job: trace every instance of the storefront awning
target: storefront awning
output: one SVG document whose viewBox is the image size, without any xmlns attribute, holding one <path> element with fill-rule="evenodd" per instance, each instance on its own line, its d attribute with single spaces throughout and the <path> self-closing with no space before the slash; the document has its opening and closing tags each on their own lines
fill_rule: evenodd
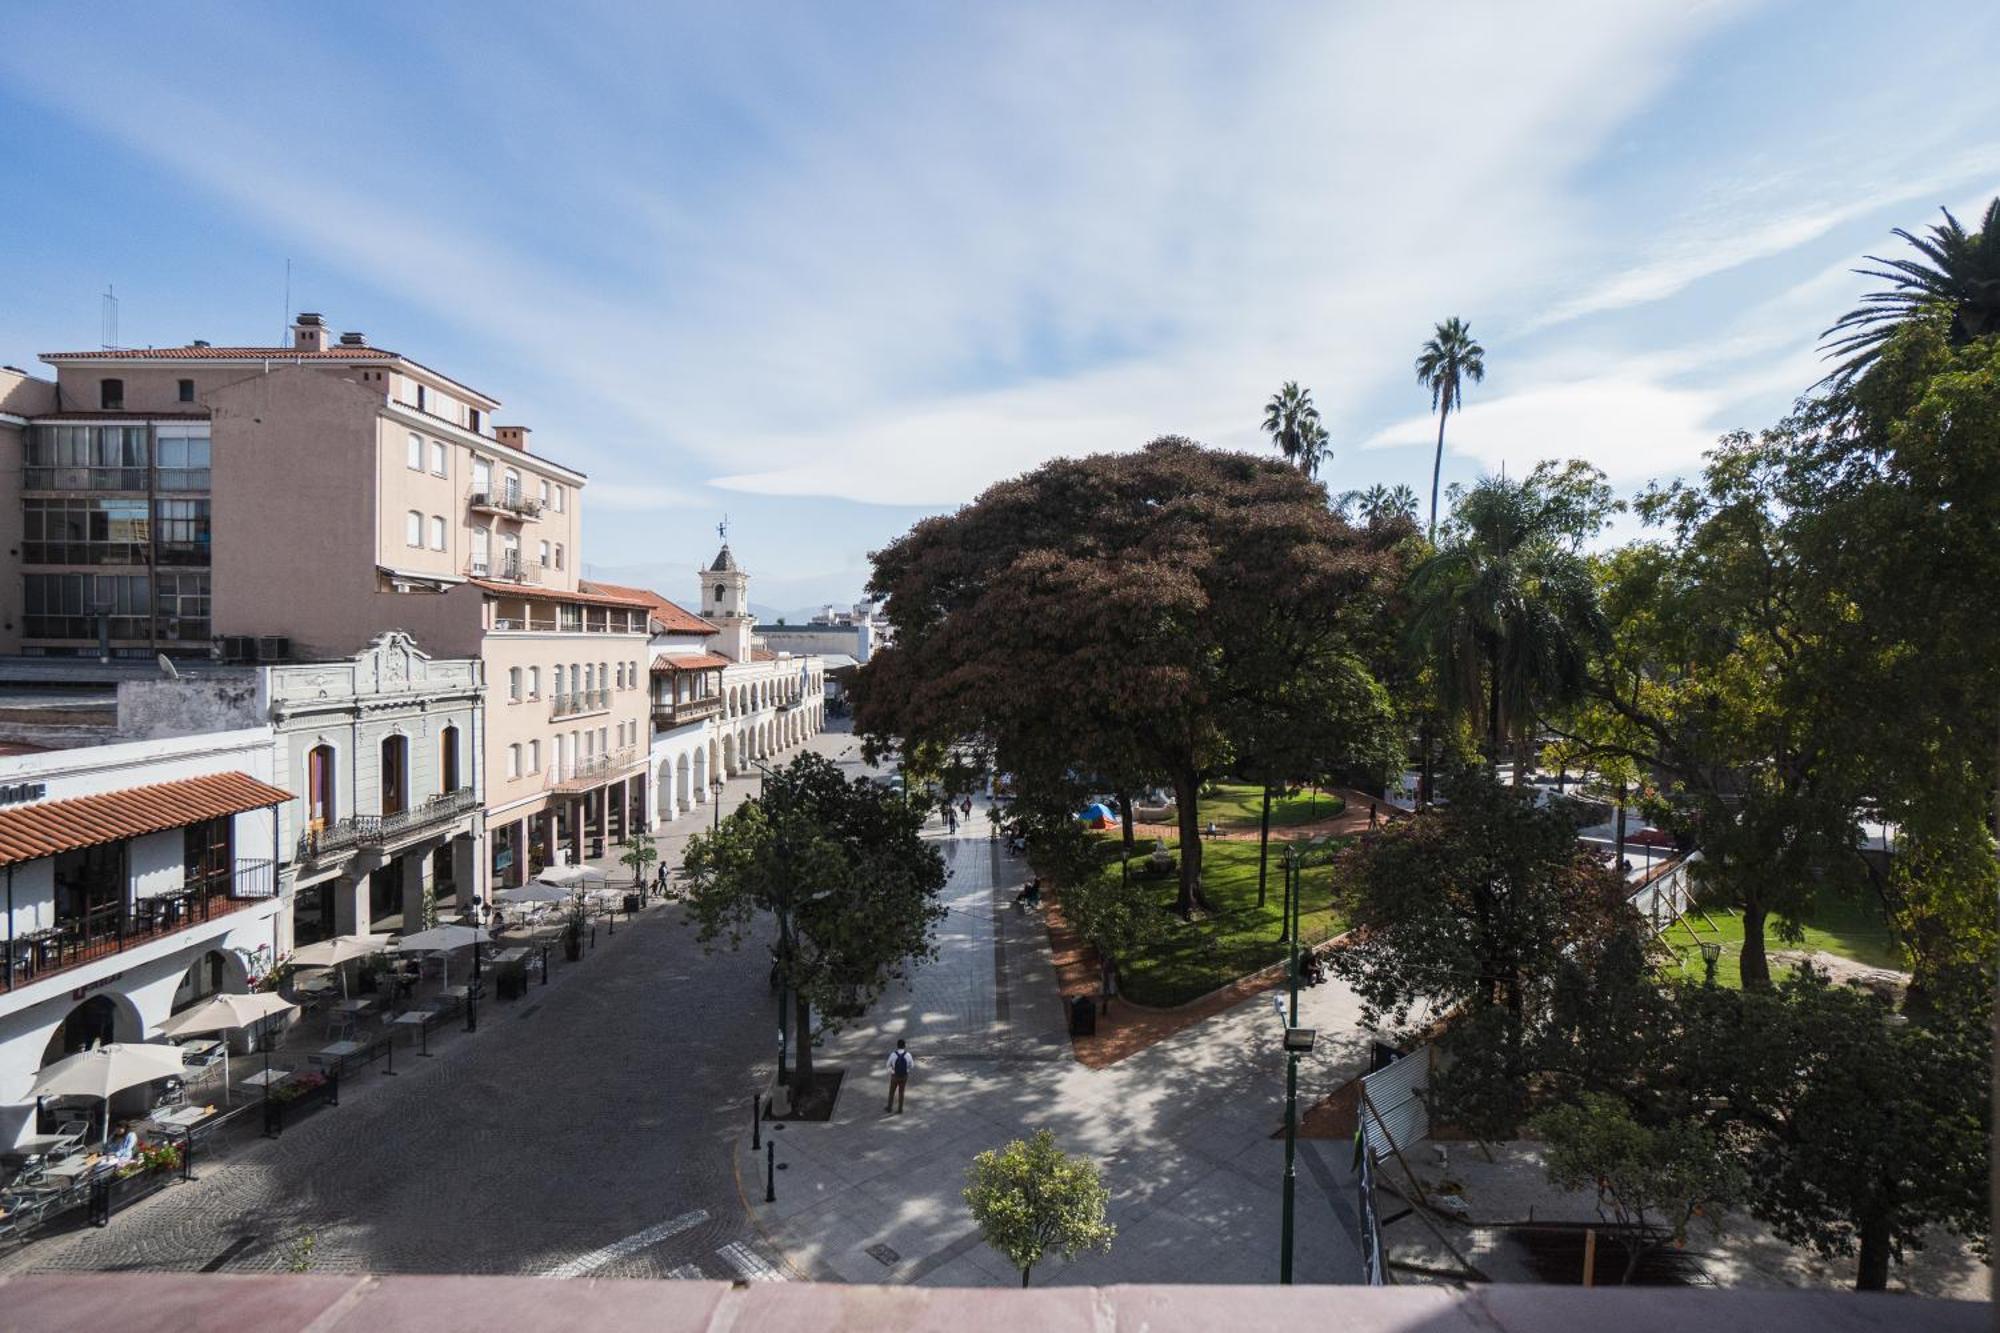
<svg viewBox="0 0 2000 1333">
<path fill-rule="evenodd" d="M 0 867 L 86 847 L 145 835 L 290 801 L 291 793 L 236 771 L 0 810 Z"/>
</svg>

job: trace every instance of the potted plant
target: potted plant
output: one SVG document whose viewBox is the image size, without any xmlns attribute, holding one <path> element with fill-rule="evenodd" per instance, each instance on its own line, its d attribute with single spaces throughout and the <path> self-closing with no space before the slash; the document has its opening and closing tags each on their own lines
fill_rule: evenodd
<svg viewBox="0 0 2000 1333">
<path fill-rule="evenodd" d="M 579 961 L 582 952 L 584 936 L 588 926 L 587 906 L 582 896 L 577 894 L 564 911 L 561 937 L 566 960 L 573 963 Z"/>
</svg>

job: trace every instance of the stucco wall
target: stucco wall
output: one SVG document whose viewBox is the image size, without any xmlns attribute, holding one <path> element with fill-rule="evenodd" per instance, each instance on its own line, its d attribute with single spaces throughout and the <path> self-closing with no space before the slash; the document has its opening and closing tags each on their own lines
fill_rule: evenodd
<svg viewBox="0 0 2000 1333">
<path fill-rule="evenodd" d="M 262 721 L 256 681 L 247 674 L 239 679 L 205 679 L 122 681 L 118 683 L 117 725 L 121 739 L 140 739 L 191 735 L 256 726 Z"/>
</svg>

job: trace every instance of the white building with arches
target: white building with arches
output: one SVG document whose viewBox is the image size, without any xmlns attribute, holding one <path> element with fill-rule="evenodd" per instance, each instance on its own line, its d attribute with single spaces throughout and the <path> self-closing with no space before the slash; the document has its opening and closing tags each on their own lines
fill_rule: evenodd
<svg viewBox="0 0 2000 1333">
<path fill-rule="evenodd" d="M 654 781 L 655 819 L 664 823 L 709 802 L 722 779 L 755 772 L 757 763 L 772 766 L 824 726 L 824 667 L 818 657 L 770 651 L 755 637 L 748 596 L 748 573 L 739 567 L 726 543 L 709 566 L 699 571 L 701 616 L 647 590 L 589 582 L 586 590 L 645 599 L 652 605 L 651 676 L 652 739 L 649 760 Z"/>
<path fill-rule="evenodd" d="M 34 1131 L 35 1106 L 27 1094 L 37 1070 L 97 1041 L 144 1041 L 173 1013 L 219 991 L 243 991 L 283 946 L 278 813 L 292 794 L 272 784 L 272 730 L 261 726 L 0 758 L 0 879 L 4 879 L 5 931 L 0 958 L 0 1145 L 11 1146 Z M 135 1106 L 147 1092 L 136 1088 L 129 1096 Z"/>
</svg>

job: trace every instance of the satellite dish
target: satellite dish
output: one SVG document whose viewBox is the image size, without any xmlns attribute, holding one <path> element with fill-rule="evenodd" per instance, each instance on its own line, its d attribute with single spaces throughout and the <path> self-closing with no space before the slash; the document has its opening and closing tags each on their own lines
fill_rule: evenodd
<svg viewBox="0 0 2000 1333">
<path fill-rule="evenodd" d="M 177 680 L 181 678 L 178 669 L 165 653 L 156 654 L 156 660 L 164 678 L 170 680 Z"/>
</svg>

